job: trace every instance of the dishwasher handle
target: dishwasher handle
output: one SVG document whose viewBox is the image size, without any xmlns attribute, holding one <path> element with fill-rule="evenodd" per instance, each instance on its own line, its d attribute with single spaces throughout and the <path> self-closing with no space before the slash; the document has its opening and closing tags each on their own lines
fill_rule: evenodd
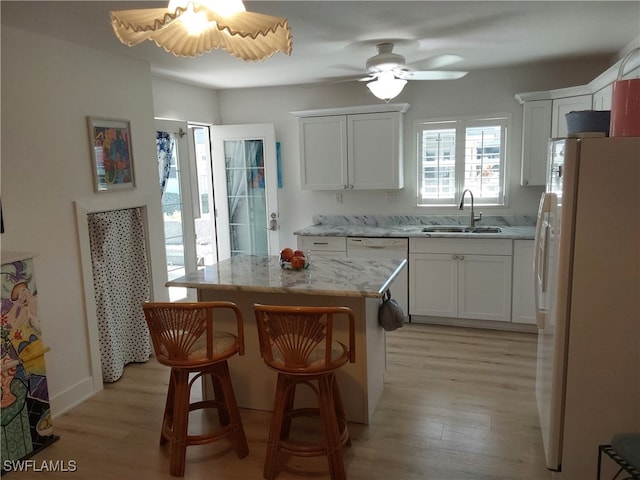
<svg viewBox="0 0 640 480">
<path fill-rule="evenodd" d="M 405 240 L 372 238 L 349 238 L 347 241 L 347 247 L 366 249 L 390 249 L 406 250 L 407 246 Z"/>
</svg>

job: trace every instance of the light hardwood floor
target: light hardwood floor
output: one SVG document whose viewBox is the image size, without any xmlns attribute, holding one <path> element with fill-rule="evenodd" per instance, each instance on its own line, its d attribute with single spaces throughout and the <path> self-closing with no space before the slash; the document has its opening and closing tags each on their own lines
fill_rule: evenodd
<svg viewBox="0 0 640 480">
<path fill-rule="evenodd" d="M 343 450 L 349 480 L 533 480 L 550 479 L 544 463 L 534 397 L 536 338 L 533 334 L 410 324 L 387 335 L 388 373 L 384 392 L 370 425 L 351 424 L 352 446 Z M 37 466 L 50 460 L 75 461 L 77 472 L 11 472 L 8 479 L 137 479 L 169 479 L 168 468 L 168 448 L 157 445 L 169 370 L 153 361 L 127 366 L 123 378 L 66 414 L 54 420 L 55 432 L 61 439 L 32 458 Z M 269 412 L 241 410 L 251 453 L 242 460 L 238 459 L 226 440 L 188 449 L 185 479 L 260 480 L 268 430 Z M 329 478 L 325 458 L 305 459 L 296 458 L 289 460 L 277 480 L 309 478 L 324 480 Z M 265 375 L 276 375 L 265 368 Z"/>
</svg>

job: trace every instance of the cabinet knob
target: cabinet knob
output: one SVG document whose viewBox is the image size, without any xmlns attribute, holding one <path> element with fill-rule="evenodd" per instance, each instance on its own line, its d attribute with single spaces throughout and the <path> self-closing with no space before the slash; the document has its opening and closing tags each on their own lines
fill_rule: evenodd
<svg viewBox="0 0 640 480">
<path fill-rule="evenodd" d="M 455 260 L 459 259 L 458 258 L 458 255 L 454 255 L 456 254 L 452 255 L 452 259 Z"/>
<path fill-rule="evenodd" d="M 347 185 L 343 185 L 343 189 L 347 189 L 349 187 Z"/>
<path fill-rule="evenodd" d="M 523 185 L 525 186 L 529 184 L 529 181 L 527 180 L 523 180 L 522 182 L 522 186 Z"/>
<path fill-rule="evenodd" d="M 460 255 L 459 258 L 459 260 L 464 260 L 464 255 Z"/>
<path fill-rule="evenodd" d="M 353 189 L 355 187 L 353 185 L 349 185 L 349 189 Z"/>
</svg>

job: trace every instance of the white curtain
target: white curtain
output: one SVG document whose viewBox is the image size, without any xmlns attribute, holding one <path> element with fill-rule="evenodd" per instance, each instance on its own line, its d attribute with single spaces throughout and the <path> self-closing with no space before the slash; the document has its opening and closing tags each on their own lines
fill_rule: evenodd
<svg viewBox="0 0 640 480">
<path fill-rule="evenodd" d="M 151 345 L 142 307 L 143 302 L 150 299 L 150 278 L 148 265 L 142 213 L 139 208 L 93 213 L 88 215 L 92 263 L 101 355 L 103 382 L 114 382 L 122 376 L 125 365 L 132 362 L 147 362 L 151 353 Z"/>
</svg>

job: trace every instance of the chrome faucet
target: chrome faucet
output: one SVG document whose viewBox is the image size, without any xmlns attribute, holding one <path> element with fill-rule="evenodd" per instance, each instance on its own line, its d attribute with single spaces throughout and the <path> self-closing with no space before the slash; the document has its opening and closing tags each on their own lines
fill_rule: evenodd
<svg viewBox="0 0 640 480">
<path fill-rule="evenodd" d="M 470 224 L 469 222 L 470 229 L 475 227 L 475 222 L 482 220 L 482 212 L 480 212 L 478 217 L 475 216 L 474 209 L 474 199 L 472 191 L 466 188 L 462 193 L 459 204 L 458 209 L 463 211 L 465 194 L 468 192 L 471 198 Z"/>
</svg>

